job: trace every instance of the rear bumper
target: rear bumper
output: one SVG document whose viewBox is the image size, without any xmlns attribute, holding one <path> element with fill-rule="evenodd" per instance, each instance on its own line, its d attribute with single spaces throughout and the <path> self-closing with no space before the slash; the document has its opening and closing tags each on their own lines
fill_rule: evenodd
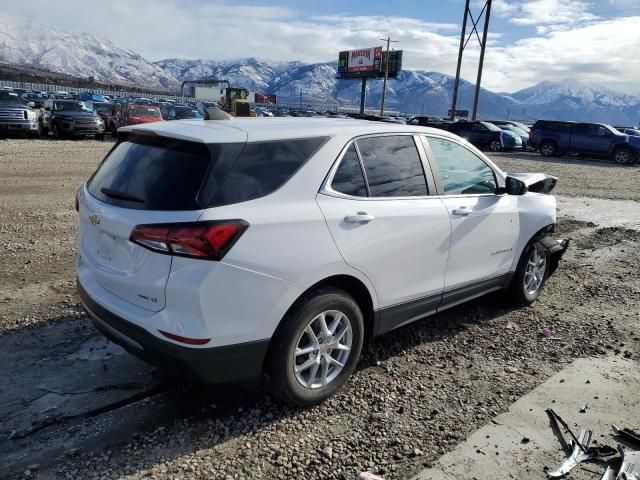
<svg viewBox="0 0 640 480">
<path fill-rule="evenodd" d="M 195 348 L 183 347 L 170 342 L 166 342 L 151 334 L 143 328 L 120 317 L 97 303 L 77 281 L 78 291 L 82 302 L 96 327 L 108 338 L 121 346 L 130 353 L 144 361 L 190 379 L 208 383 L 236 382 L 254 379 L 260 376 L 270 340 L 264 340 L 211 348 Z"/>
</svg>

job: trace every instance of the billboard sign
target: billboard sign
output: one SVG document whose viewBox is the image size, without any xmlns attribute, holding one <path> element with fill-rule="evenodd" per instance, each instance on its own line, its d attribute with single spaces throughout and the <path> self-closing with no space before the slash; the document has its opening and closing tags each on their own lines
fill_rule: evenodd
<svg viewBox="0 0 640 480">
<path fill-rule="evenodd" d="M 340 52 L 338 61 L 337 78 L 346 79 L 373 78 L 380 78 L 384 77 L 384 73 L 386 60 L 386 52 L 383 52 L 382 47 L 375 47 L 363 49 Z M 396 78 L 402 67 L 402 50 L 393 50 L 389 52 L 388 71 L 389 78 Z"/>
<path fill-rule="evenodd" d="M 372 47 L 370 48 L 339 52 L 338 73 L 348 73 L 381 71 L 382 51 L 382 47 Z"/>
</svg>

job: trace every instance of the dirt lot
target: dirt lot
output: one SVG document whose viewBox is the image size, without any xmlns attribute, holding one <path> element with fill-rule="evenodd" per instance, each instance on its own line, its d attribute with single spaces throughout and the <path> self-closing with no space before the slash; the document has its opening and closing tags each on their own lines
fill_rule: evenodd
<svg viewBox="0 0 640 480">
<path fill-rule="evenodd" d="M 390 333 L 366 348 L 357 372 L 341 394 L 317 407 L 294 411 L 268 398 L 259 385 L 200 386 L 159 379 L 152 370 L 102 338 L 84 317 L 74 291 L 75 213 L 70 205 L 76 190 L 91 173 L 111 145 L 107 141 L 0 140 L 0 361 L 6 373 L 0 383 L 0 478 L 263 478 L 353 478 L 358 471 L 371 470 L 391 479 L 407 478 L 451 449 L 472 432 L 506 410 L 509 405 L 576 358 L 609 355 L 640 359 L 640 338 L 637 327 L 640 317 L 640 231 L 624 224 L 626 211 L 616 200 L 640 201 L 637 179 L 640 168 L 573 159 L 544 159 L 534 154 L 498 154 L 494 159 L 507 171 L 542 171 L 559 176 L 558 196 L 599 198 L 592 206 L 602 218 L 612 217 L 605 227 L 588 222 L 592 218 L 571 218 L 573 206 L 562 211 L 557 232 L 572 239 L 572 246 L 539 302 L 530 307 L 515 310 L 503 304 L 499 296 L 491 296 Z M 553 335 L 545 339 L 539 332 L 546 325 Z"/>
</svg>

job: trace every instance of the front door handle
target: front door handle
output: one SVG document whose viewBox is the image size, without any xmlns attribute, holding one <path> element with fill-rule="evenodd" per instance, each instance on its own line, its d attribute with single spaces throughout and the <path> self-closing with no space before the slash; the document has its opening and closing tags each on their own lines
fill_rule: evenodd
<svg viewBox="0 0 640 480">
<path fill-rule="evenodd" d="M 346 223 L 351 223 L 366 224 L 374 220 L 375 218 L 374 216 L 370 215 L 365 212 L 359 212 L 355 215 L 348 215 L 343 218 Z"/>
<path fill-rule="evenodd" d="M 461 206 L 457 208 L 452 210 L 452 214 L 454 215 L 461 216 L 466 216 L 470 214 L 471 213 L 471 209 L 469 207 L 465 206 Z"/>
</svg>

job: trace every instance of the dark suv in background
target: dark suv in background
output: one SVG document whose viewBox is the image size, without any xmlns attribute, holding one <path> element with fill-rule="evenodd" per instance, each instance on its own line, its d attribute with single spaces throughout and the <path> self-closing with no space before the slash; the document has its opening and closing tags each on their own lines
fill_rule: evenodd
<svg viewBox="0 0 640 480">
<path fill-rule="evenodd" d="M 634 163 L 640 156 L 640 137 L 627 135 L 606 124 L 539 120 L 533 126 L 530 133 L 530 143 L 544 156 L 553 156 L 568 153 L 580 154 L 587 156 L 609 158 L 621 164 Z"/>
<path fill-rule="evenodd" d="M 457 121 L 448 125 L 447 130 L 467 140 L 476 147 L 483 149 L 488 149 L 495 152 L 505 150 L 523 149 L 522 139 L 516 134 L 512 132 L 504 130 L 489 122 L 481 121 Z"/>
<path fill-rule="evenodd" d="M 46 135 L 50 130 L 56 137 L 69 136 L 87 136 L 92 135 L 99 139 L 104 136 L 105 126 L 103 119 L 94 112 L 86 108 L 83 102 L 74 100 L 66 100 L 50 99 L 45 102 L 41 118 L 42 132 Z"/>
</svg>

